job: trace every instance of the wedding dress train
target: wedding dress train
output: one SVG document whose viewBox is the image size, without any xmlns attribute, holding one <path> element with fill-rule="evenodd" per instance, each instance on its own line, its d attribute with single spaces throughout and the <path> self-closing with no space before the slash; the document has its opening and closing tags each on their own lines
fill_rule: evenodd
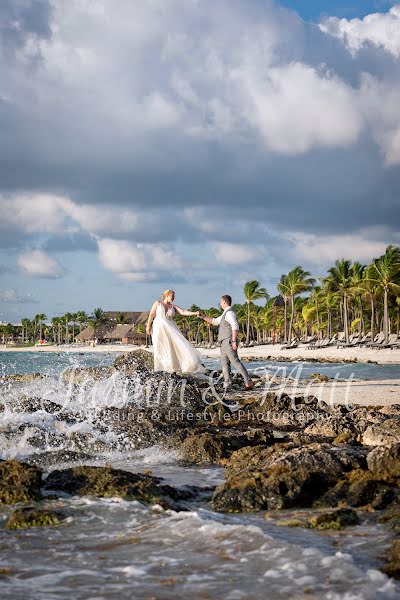
<svg viewBox="0 0 400 600">
<path fill-rule="evenodd" d="M 185 337 L 172 319 L 175 313 L 173 305 L 166 311 L 163 304 L 159 303 L 156 310 L 156 315 L 153 322 L 152 338 L 154 355 L 154 371 L 166 371 L 172 373 L 204 373 L 205 369 L 201 363 L 202 355 Z"/>
</svg>

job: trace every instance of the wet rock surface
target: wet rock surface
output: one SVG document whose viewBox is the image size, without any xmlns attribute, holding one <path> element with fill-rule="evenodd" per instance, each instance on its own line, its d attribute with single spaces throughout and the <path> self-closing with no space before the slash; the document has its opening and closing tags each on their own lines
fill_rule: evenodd
<svg viewBox="0 0 400 600">
<path fill-rule="evenodd" d="M 105 497 L 111 497 L 118 496 L 130 500 L 134 499 L 149 504 L 159 504 L 164 508 L 171 508 L 175 510 L 187 510 L 179 501 L 192 499 L 201 491 L 197 488 L 177 488 L 163 483 L 162 479 L 143 473 L 134 473 L 109 467 L 83 466 L 59 470 L 53 470 L 43 482 L 43 487 L 46 491 L 63 492 L 71 495 Z"/>
<path fill-rule="evenodd" d="M 40 488 L 41 484 L 41 471 L 37 467 L 19 462 L 15 460 L 8 460 L 6 461 L 0 461 L 0 504 L 13 504 L 19 502 L 25 502 L 35 500 L 40 500 L 42 496 Z"/>
<path fill-rule="evenodd" d="M 7 519 L 5 525 L 5 529 L 26 529 L 34 527 L 45 527 L 57 525 L 66 518 L 66 514 L 62 511 L 58 510 L 53 510 L 45 508 L 38 508 L 31 506 L 18 508 L 12 510 Z"/>
</svg>

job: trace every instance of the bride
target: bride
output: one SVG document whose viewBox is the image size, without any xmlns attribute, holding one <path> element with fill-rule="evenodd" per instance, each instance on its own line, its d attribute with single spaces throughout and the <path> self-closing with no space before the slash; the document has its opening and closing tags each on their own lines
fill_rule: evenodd
<svg viewBox="0 0 400 600">
<path fill-rule="evenodd" d="M 154 356 L 154 371 L 166 371 L 172 373 L 188 373 L 203 372 L 206 370 L 201 363 L 201 355 L 184 336 L 173 320 L 173 316 L 177 313 L 184 316 L 199 316 L 199 311 L 193 312 L 183 309 L 173 304 L 175 297 L 175 292 L 172 290 L 165 290 L 162 295 L 161 300 L 155 301 L 151 309 L 148 319 L 146 329 L 147 334 L 152 336 Z M 150 329 L 153 322 L 153 330 Z"/>
</svg>

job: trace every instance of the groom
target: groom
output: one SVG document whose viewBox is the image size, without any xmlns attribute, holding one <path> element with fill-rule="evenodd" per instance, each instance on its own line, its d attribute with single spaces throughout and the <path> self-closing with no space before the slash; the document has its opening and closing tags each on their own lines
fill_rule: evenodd
<svg viewBox="0 0 400 600">
<path fill-rule="evenodd" d="M 238 333 L 239 327 L 236 314 L 232 307 L 232 298 L 228 295 L 223 295 L 220 300 L 220 305 L 223 310 L 223 314 L 217 318 L 210 318 L 200 313 L 200 317 L 205 321 L 211 325 L 218 326 L 218 340 L 221 344 L 221 360 L 224 379 L 224 387 L 226 390 L 232 385 L 231 372 L 231 365 L 233 365 L 242 376 L 245 383 L 245 389 L 250 390 L 255 386 L 248 372 L 243 364 L 240 360 L 237 352 L 238 344 Z"/>
</svg>

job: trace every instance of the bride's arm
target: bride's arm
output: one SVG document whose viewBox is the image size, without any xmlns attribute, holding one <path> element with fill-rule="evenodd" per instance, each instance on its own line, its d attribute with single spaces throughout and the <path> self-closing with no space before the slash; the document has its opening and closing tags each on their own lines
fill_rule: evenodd
<svg viewBox="0 0 400 600">
<path fill-rule="evenodd" d="M 158 304 L 158 301 L 155 301 L 150 311 L 146 326 L 146 333 L 149 335 L 151 335 L 151 325 L 156 313 L 157 308 Z"/>
<path fill-rule="evenodd" d="M 180 315 L 185 316 L 199 316 L 200 311 L 193 312 L 185 309 L 183 309 L 176 305 L 173 305 L 175 309 Z"/>
</svg>

